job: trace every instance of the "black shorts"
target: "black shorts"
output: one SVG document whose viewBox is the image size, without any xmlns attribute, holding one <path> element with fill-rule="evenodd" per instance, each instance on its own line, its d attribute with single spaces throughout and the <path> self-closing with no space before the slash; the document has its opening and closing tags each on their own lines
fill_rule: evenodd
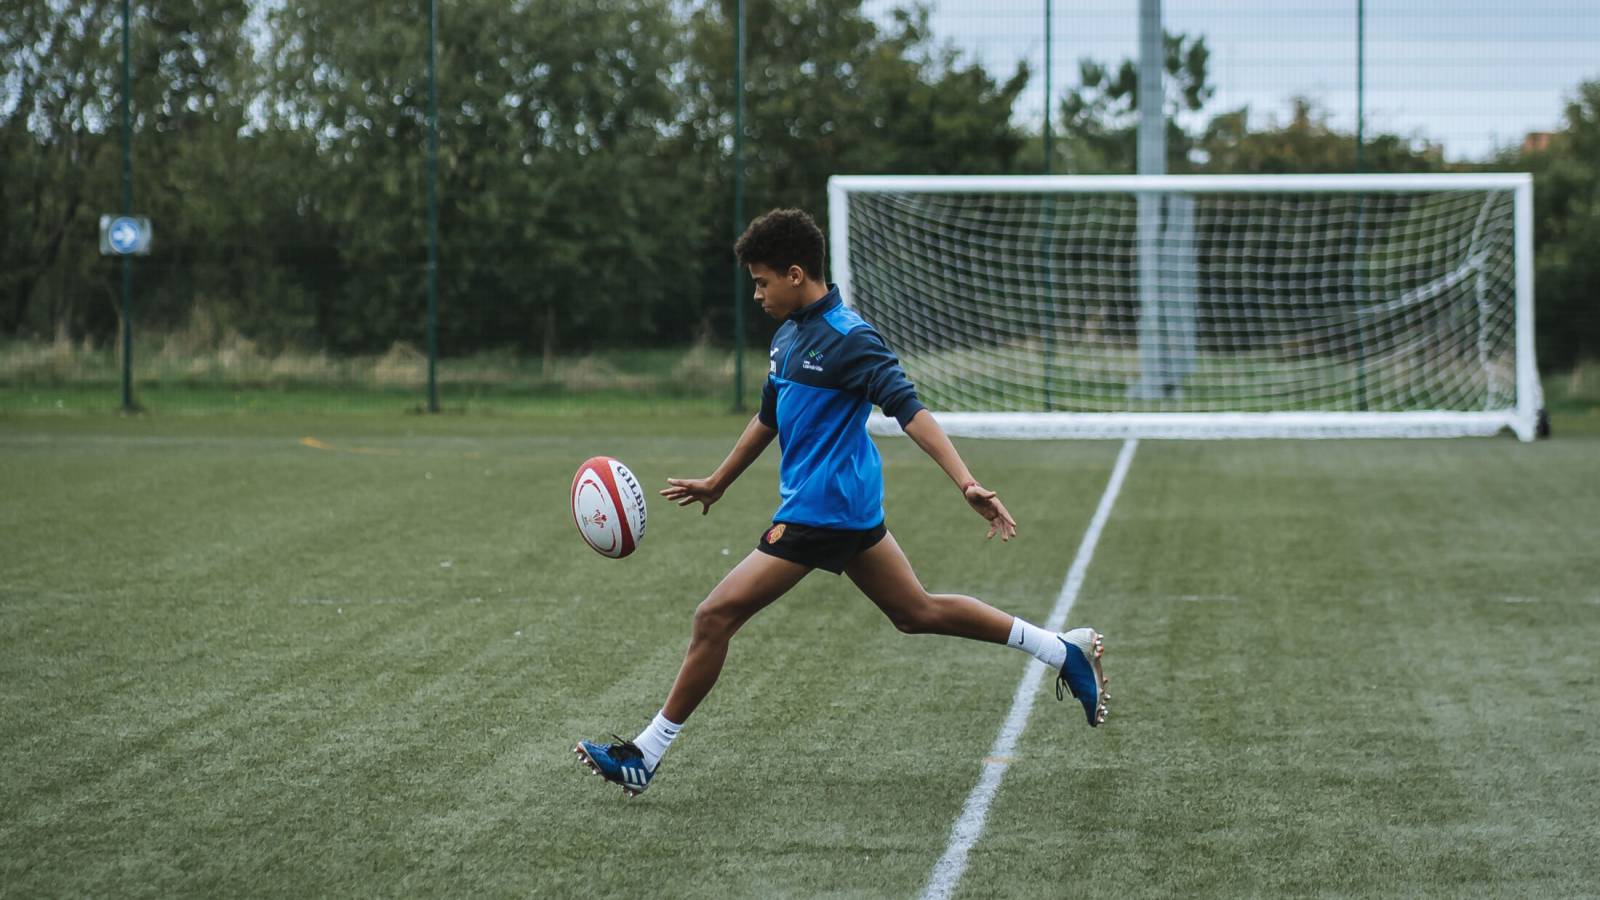
<svg viewBox="0 0 1600 900">
<path fill-rule="evenodd" d="M 855 556 L 880 542 L 887 533 L 885 525 L 863 530 L 835 529 L 791 523 L 777 522 L 765 531 L 758 543 L 757 549 L 772 556 L 838 574 L 842 573 L 845 567 Z"/>
</svg>

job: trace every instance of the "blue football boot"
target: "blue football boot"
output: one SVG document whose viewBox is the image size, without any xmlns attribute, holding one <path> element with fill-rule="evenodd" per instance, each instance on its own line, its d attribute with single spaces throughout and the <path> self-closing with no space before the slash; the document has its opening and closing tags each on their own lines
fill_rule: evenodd
<svg viewBox="0 0 1600 900">
<path fill-rule="evenodd" d="M 617 741 L 607 746 L 588 741 L 579 741 L 573 751 L 593 772 L 606 780 L 620 785 L 629 797 L 636 797 L 647 788 L 654 774 L 646 765 L 642 752 L 634 743 L 613 735 Z"/>
<path fill-rule="evenodd" d="M 1057 635 L 1066 647 L 1066 658 L 1060 670 L 1056 685 L 1057 700 L 1063 699 L 1063 688 L 1082 703 L 1089 726 L 1096 727 L 1104 722 L 1107 716 L 1106 702 L 1109 697 L 1104 686 L 1106 681 L 1101 664 L 1104 648 L 1103 636 L 1091 628 L 1082 627 Z"/>
</svg>

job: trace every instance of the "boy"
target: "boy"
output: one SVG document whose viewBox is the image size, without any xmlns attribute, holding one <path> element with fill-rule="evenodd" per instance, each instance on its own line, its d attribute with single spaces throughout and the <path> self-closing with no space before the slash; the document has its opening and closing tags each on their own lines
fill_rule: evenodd
<svg viewBox="0 0 1600 900">
<path fill-rule="evenodd" d="M 970 506 L 989 522 L 988 536 L 1010 540 L 1017 526 L 995 493 L 979 485 L 874 328 L 842 303 L 837 288 L 822 281 L 825 245 L 821 231 L 804 211 L 778 208 L 756 219 L 734 245 L 736 254 L 755 282 L 755 299 L 769 315 L 784 322 L 773 338 L 761 407 L 720 466 L 706 479 L 670 478 L 661 495 L 681 506 L 701 502 L 703 515 L 776 436 L 780 441 L 780 506 L 754 551 L 733 568 L 696 610 L 686 657 L 661 711 L 636 739 L 604 745 L 580 740 L 574 751 L 591 769 L 635 797 L 649 786 L 669 745 L 718 678 L 731 637 L 751 617 L 785 593 L 816 567 L 846 576 L 903 632 L 946 634 L 1016 647 L 1059 671 L 1058 680 L 1080 701 L 1091 727 L 1106 719 L 1101 635 L 1086 626 L 1056 635 L 964 595 L 928 595 L 884 522 L 881 459 L 864 426 L 872 404 L 898 420 L 906 434 L 948 474 Z"/>
</svg>

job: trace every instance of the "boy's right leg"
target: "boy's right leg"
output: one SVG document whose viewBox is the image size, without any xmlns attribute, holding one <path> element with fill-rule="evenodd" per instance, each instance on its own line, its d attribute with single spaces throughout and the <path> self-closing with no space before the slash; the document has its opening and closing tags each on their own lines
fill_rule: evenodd
<svg viewBox="0 0 1600 900">
<path fill-rule="evenodd" d="M 725 576 L 695 611 L 689 647 L 663 709 L 666 719 L 682 724 L 710 691 L 720 674 L 731 638 L 744 623 L 789 590 L 811 571 L 811 567 L 753 550 L 749 555 Z"/>
<path fill-rule="evenodd" d="M 811 567 L 754 551 L 730 571 L 696 609 L 688 651 L 663 709 L 635 741 L 621 740 L 608 746 L 581 740 L 574 751 L 593 771 L 622 786 L 630 797 L 642 792 L 653 777 L 658 760 L 683 723 L 714 686 L 723 665 L 731 637 L 751 617 L 784 594 L 810 571 Z"/>
</svg>

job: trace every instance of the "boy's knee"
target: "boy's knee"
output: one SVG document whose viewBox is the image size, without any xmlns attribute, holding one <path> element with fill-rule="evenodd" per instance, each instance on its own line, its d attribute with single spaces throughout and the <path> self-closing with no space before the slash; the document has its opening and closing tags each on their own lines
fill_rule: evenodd
<svg viewBox="0 0 1600 900">
<path fill-rule="evenodd" d="M 897 630 L 904 634 L 915 634 L 922 633 L 926 630 L 922 622 L 912 615 L 906 614 L 899 614 L 890 618 Z"/>
<path fill-rule="evenodd" d="M 705 639 L 727 639 L 737 628 L 738 620 L 726 606 L 715 601 L 715 598 L 709 597 L 697 606 L 693 619 L 693 637 Z"/>
<path fill-rule="evenodd" d="M 896 629 L 905 634 L 917 634 L 928 633 L 935 630 L 939 616 L 939 611 L 931 596 L 924 592 L 921 597 L 899 607 L 889 616 Z"/>
</svg>

